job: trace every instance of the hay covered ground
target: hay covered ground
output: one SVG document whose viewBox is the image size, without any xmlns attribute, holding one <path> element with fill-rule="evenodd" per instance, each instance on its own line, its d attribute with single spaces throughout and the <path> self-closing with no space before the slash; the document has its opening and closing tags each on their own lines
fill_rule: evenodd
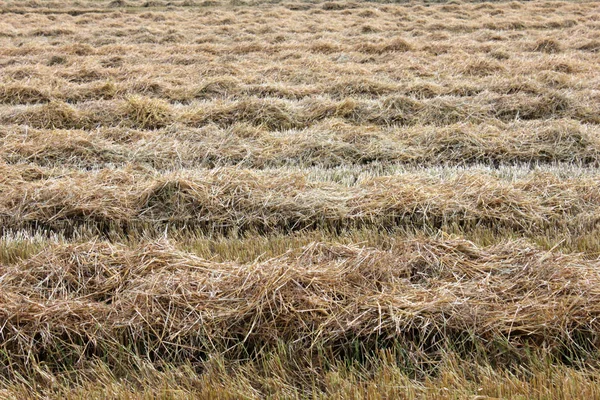
<svg viewBox="0 0 600 400">
<path fill-rule="evenodd" d="M 440 3 L 180 1 L 0 1 L 0 398 L 388 398 L 600 398 L 600 81 L 600 4 L 593 2 L 448 2 Z"/>
</svg>

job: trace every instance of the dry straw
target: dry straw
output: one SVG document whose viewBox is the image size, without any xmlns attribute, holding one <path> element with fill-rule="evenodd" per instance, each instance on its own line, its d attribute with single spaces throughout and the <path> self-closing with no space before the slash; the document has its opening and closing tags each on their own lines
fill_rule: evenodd
<svg viewBox="0 0 600 400">
<path fill-rule="evenodd" d="M 307 348 L 346 346 L 340 339 L 361 341 L 366 347 L 369 342 L 406 340 L 417 346 L 432 346 L 432 352 L 445 341 L 476 341 L 494 352 L 498 340 L 505 340 L 513 346 L 535 343 L 557 351 L 597 344 L 593 332 L 597 329 L 599 290 L 598 263 L 579 256 L 540 251 L 523 242 L 505 243 L 491 248 L 480 248 L 465 240 L 421 238 L 400 243 L 391 251 L 315 243 L 306 247 L 300 255 L 286 255 L 257 264 L 214 263 L 177 250 L 165 242 L 150 243 L 136 248 L 100 243 L 57 245 L 28 260 L 1 269 L 4 326 L 0 344 L 15 363 L 25 365 L 28 359 L 60 361 L 71 357 L 108 356 L 122 346 L 144 353 L 160 355 L 165 362 L 182 362 L 209 352 L 275 345 L 279 342 L 301 344 Z"/>
<path fill-rule="evenodd" d="M 266 3 L 261 0 L 207 1 L 33 1 L 0 0 L 0 327 L 0 398 L 173 398 L 186 397 L 217 398 L 467 398 L 471 396 L 542 398 L 598 397 L 598 298 L 600 103 L 598 92 L 598 7 L 592 2 L 393 4 L 354 2 Z M 454 239 L 439 231 L 461 234 Z"/>
</svg>

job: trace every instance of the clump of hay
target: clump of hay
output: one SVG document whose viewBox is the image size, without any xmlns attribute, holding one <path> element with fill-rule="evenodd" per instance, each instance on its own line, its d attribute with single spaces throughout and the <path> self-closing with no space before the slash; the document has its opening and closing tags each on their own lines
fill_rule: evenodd
<svg viewBox="0 0 600 400">
<path fill-rule="evenodd" d="M 111 0 L 107 5 L 107 7 L 112 8 L 127 7 L 129 4 L 124 0 Z"/>
<path fill-rule="evenodd" d="M 562 46 L 557 40 L 549 38 L 545 38 L 547 39 L 542 39 L 537 41 L 532 47 L 533 51 L 544 52 L 542 53 L 554 54 L 562 52 Z"/>
<path fill-rule="evenodd" d="M 51 95 L 47 92 L 37 88 L 20 84 L 0 84 L 0 104 L 25 104 L 46 103 L 51 100 Z"/>
<path fill-rule="evenodd" d="M 173 115 L 171 106 L 167 102 L 163 100 L 134 95 L 127 98 L 121 106 L 121 114 L 128 123 L 135 127 L 145 129 L 156 129 L 165 127 L 173 122 Z"/>
<path fill-rule="evenodd" d="M 55 28 L 57 29 L 38 29 L 32 32 L 31 31 L 31 35 L 36 36 L 40 36 L 53 37 L 60 36 L 73 35 L 75 32 L 69 29 L 59 28 Z"/>
<path fill-rule="evenodd" d="M 461 64 L 460 68 L 461 72 L 467 75 L 478 76 L 488 76 L 499 72 L 504 70 L 504 67 L 499 63 L 494 61 L 490 61 L 485 59 L 480 59 L 476 60 L 472 60 L 466 63 Z"/>
<path fill-rule="evenodd" d="M 363 78 L 359 78 L 357 79 L 346 79 L 335 82 L 327 89 L 329 93 L 337 97 L 343 98 L 347 96 L 367 95 L 372 96 L 379 96 L 391 93 L 398 90 L 398 86 L 394 84 L 376 80 Z"/>
<path fill-rule="evenodd" d="M 119 56 L 113 56 L 106 59 L 104 59 L 100 61 L 100 65 L 101 65 L 106 68 L 117 68 L 122 66 L 124 61 L 123 57 Z"/>
<path fill-rule="evenodd" d="M 68 54 L 80 56 L 88 56 L 92 55 L 96 53 L 96 51 L 94 47 L 88 44 L 84 43 L 72 43 L 67 45 L 61 46 L 60 51 L 65 54 Z"/>
<path fill-rule="evenodd" d="M 321 8 L 324 10 L 332 11 L 349 9 L 354 8 L 355 8 L 359 5 L 353 2 L 335 2 L 329 1 L 322 4 Z"/>
<path fill-rule="evenodd" d="M 235 103 L 225 102 L 216 102 L 213 106 L 190 112 L 181 118 L 191 125 L 202 126 L 210 123 L 214 123 L 221 126 L 229 126 L 237 122 L 245 122 L 264 127 L 271 130 L 282 130 L 295 128 L 303 126 L 301 121 L 297 119 L 296 113 L 289 106 L 287 102 L 261 99 L 246 98 Z"/>
<path fill-rule="evenodd" d="M 364 25 L 360 28 L 360 32 L 364 34 L 367 34 L 379 32 L 382 30 L 378 28 L 371 25 Z"/>
<path fill-rule="evenodd" d="M 48 61 L 46 65 L 51 66 L 58 65 L 62 65 L 66 64 L 68 60 L 66 57 L 59 55 L 53 55 Z"/>
<path fill-rule="evenodd" d="M 241 84 L 238 79 L 231 77 L 220 77 L 211 79 L 204 82 L 200 85 L 192 90 L 190 94 L 192 98 L 203 99 L 215 97 L 222 97 L 237 93 L 239 92 Z"/>
<path fill-rule="evenodd" d="M 368 9 L 361 11 L 356 15 L 363 18 L 372 18 L 377 17 L 381 14 L 379 12 L 373 9 Z"/>
<path fill-rule="evenodd" d="M 411 84 L 404 89 L 404 93 L 409 96 L 419 99 L 428 99 L 437 97 L 445 93 L 447 90 L 443 87 L 437 84 L 429 82 L 417 82 Z"/>
<path fill-rule="evenodd" d="M 381 54 L 395 52 L 406 52 L 412 50 L 413 46 L 405 40 L 401 38 L 395 38 L 390 40 L 379 43 L 367 43 L 361 44 L 357 46 L 357 51 L 359 51 L 370 54 Z"/>
<path fill-rule="evenodd" d="M 530 120 L 533 119 L 545 119 L 563 117 L 569 114 L 575 107 L 572 100 L 567 96 L 559 92 L 548 92 L 537 96 L 532 96 L 520 93 L 504 96 L 496 100 L 494 107 L 495 113 L 498 118 L 511 120 L 516 119 Z"/>
<path fill-rule="evenodd" d="M 37 106 L 32 106 L 18 113 L 12 118 L 12 122 L 19 124 L 27 125 L 36 128 L 50 128 L 65 129 L 80 128 L 86 125 L 84 116 L 76 109 L 70 105 L 62 101 L 52 100 L 49 103 Z"/>
<path fill-rule="evenodd" d="M 311 43 L 309 47 L 311 51 L 318 53 L 328 54 L 340 52 L 343 49 L 337 43 L 333 43 L 329 41 L 325 41 L 321 40 L 322 41 L 316 41 Z"/>
<path fill-rule="evenodd" d="M 580 50 L 591 52 L 595 53 L 600 52 L 600 41 L 596 40 L 592 40 L 578 47 L 577 49 Z"/>
<path fill-rule="evenodd" d="M 123 163 L 125 156 L 121 149 L 102 139 L 81 130 L 61 130 L 57 129 L 41 130 L 27 129 L 26 134 L 5 142 L 6 151 L 10 151 L 11 155 L 9 159 L 14 162 L 27 162 L 47 166 L 58 166 L 63 167 L 71 165 L 81 168 L 97 168 L 108 163 Z"/>
<path fill-rule="evenodd" d="M 238 137 L 245 139 L 258 139 L 266 135 L 267 131 L 260 127 L 248 124 L 248 123 L 243 122 L 239 123 L 233 125 L 229 130 L 232 134 Z"/>
<path fill-rule="evenodd" d="M 382 124 L 392 124 L 396 123 L 405 124 L 413 122 L 417 118 L 419 113 L 423 112 L 427 107 L 420 101 L 410 97 L 401 95 L 392 95 L 383 99 L 377 110 L 371 113 L 368 120 Z"/>
<path fill-rule="evenodd" d="M 494 50 L 489 53 L 490 56 L 495 59 L 499 61 L 502 61 L 510 59 L 510 55 L 508 52 L 500 50 Z"/>
<path fill-rule="evenodd" d="M 111 81 L 93 83 L 80 86 L 73 90 L 67 92 L 64 96 L 67 101 L 72 102 L 76 102 L 94 100 L 110 100 L 115 98 L 121 91 L 118 85 Z"/>
<path fill-rule="evenodd" d="M 165 3 L 153 0 L 149 0 L 145 2 L 144 2 L 142 6 L 143 7 L 147 8 L 152 7 L 160 7 L 165 6 Z"/>
</svg>

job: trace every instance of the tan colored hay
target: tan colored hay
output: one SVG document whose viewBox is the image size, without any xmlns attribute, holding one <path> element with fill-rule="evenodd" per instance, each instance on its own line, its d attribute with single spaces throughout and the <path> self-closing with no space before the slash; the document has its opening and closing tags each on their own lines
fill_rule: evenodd
<svg viewBox="0 0 600 400">
<path fill-rule="evenodd" d="M 300 256 L 288 255 L 256 264 L 214 263 L 177 250 L 165 242 L 152 243 L 131 249 L 106 243 L 57 246 L 12 267 L 2 267 L 1 298 L 4 312 L 0 315 L 5 330 L 19 335 L 3 336 L 1 345 L 17 364 L 45 352 L 78 351 L 80 345 L 92 347 L 103 354 L 141 341 L 141 352 L 158 351 L 165 361 L 181 363 L 206 351 L 224 350 L 228 347 L 275 346 L 279 343 L 300 343 L 308 348 L 335 347 L 340 339 L 354 338 L 365 343 L 381 340 L 407 340 L 419 348 L 431 334 L 452 342 L 466 335 L 492 351 L 501 338 L 514 345 L 537 343 L 555 352 L 573 345 L 574 338 L 597 328 L 600 275 L 598 262 L 584 259 L 580 256 L 541 251 L 524 242 L 513 242 L 482 249 L 467 241 L 452 239 L 417 239 L 401 243 L 391 251 L 316 243 L 306 247 Z M 31 340 L 36 336 L 44 337 L 42 341 Z"/>
</svg>

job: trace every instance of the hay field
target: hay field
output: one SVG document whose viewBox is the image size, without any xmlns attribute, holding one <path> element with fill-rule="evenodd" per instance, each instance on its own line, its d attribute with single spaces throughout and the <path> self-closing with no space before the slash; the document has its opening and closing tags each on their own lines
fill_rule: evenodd
<svg viewBox="0 0 600 400">
<path fill-rule="evenodd" d="M 283 398 L 385 399 L 394 398 L 600 399 L 600 41 L 600 3 L 590 2 L 325 2 L 76 0 L 0 0 L 0 398 L 238 399 Z"/>
</svg>

